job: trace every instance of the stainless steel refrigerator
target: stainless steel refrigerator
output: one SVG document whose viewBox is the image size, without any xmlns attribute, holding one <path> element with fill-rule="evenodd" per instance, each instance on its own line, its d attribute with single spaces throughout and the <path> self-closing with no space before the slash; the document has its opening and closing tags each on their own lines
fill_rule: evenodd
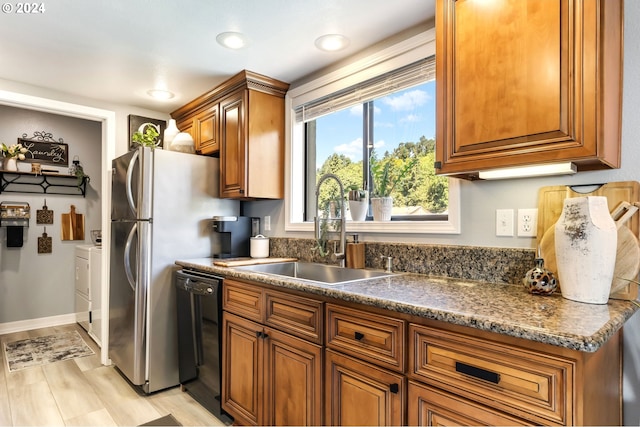
<svg viewBox="0 0 640 427">
<path fill-rule="evenodd" d="M 239 201 L 218 199 L 219 173 L 219 161 L 215 158 L 141 147 L 113 160 L 112 191 L 109 314 L 109 358 L 130 382 L 149 393 L 179 384 L 178 370 L 176 292 L 172 282 L 176 259 L 207 257 L 219 252 L 220 241 L 212 229 L 212 216 L 217 215 L 239 215 Z"/>
</svg>

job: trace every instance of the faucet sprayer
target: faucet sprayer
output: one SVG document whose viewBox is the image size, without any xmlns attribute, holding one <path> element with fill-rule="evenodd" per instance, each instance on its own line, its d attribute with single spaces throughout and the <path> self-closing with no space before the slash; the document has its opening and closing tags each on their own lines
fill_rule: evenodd
<svg viewBox="0 0 640 427">
<path fill-rule="evenodd" d="M 334 244 L 334 252 L 333 257 L 338 260 L 340 260 L 340 266 L 345 268 L 346 240 L 345 197 L 343 184 L 335 174 L 328 173 L 322 176 L 318 181 L 316 188 L 314 227 L 314 235 L 316 240 L 319 241 L 321 237 L 320 234 L 320 230 L 319 221 L 322 219 L 318 217 L 318 204 L 321 185 L 328 179 L 331 178 L 335 180 L 338 184 L 340 192 L 340 201 L 341 205 L 340 210 L 340 251 L 337 252 Z M 329 221 L 328 217 L 325 221 Z"/>
</svg>

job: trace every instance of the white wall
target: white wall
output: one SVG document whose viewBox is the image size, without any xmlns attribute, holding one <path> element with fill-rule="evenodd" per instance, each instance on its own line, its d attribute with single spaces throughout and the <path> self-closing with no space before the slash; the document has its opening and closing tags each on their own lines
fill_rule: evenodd
<svg viewBox="0 0 640 427">
<path fill-rule="evenodd" d="M 0 323 L 71 313 L 74 309 L 74 247 L 79 244 L 91 243 L 90 230 L 101 228 L 101 192 L 102 182 L 100 157 L 102 138 L 101 123 L 5 106 L 0 106 L 0 141 L 12 145 L 24 133 L 31 137 L 34 131 L 44 131 L 52 133 L 55 139 L 63 138 L 69 149 L 69 162 L 78 155 L 85 172 L 91 179 L 87 186 L 86 197 L 48 194 L 30 194 L 15 192 L 3 192 L 0 196 L 0 201 L 27 202 L 31 208 L 31 219 L 23 231 L 24 246 L 20 248 L 7 248 L 6 243 L 6 227 L 0 227 Z M 61 213 L 69 213 L 71 204 L 76 207 L 76 212 L 85 215 L 85 239 L 80 241 L 61 241 Z M 36 224 L 36 209 L 42 209 L 45 199 L 49 209 L 54 210 L 54 223 L 47 226 Z M 46 226 L 47 235 L 52 238 L 53 249 L 51 254 L 37 254 L 37 239 L 43 234 Z M 29 169 L 31 164 L 24 163 L 19 166 Z M 44 167 L 56 168 L 45 164 Z"/>
<path fill-rule="evenodd" d="M 103 203 L 103 197 L 109 197 L 101 181 L 108 187 L 110 158 L 119 155 L 129 150 L 128 135 L 128 115 L 132 114 L 161 119 L 168 119 L 166 114 L 128 106 L 111 104 L 0 79 L 0 102 L 15 107 L 24 104 L 31 106 L 37 111 L 45 111 L 53 114 L 33 115 L 39 119 L 27 119 L 27 123 L 17 123 L 6 114 L 1 114 L 0 121 L 6 117 L 7 123 L 0 124 L 0 141 L 12 143 L 25 132 L 29 134 L 36 130 L 52 132 L 56 138 L 62 137 L 70 146 L 71 156 L 78 154 L 86 172 L 91 176 L 91 187 L 86 201 L 90 214 L 86 215 L 85 242 L 90 243 L 89 230 L 103 228 L 109 214 L 103 211 L 109 206 Z M 71 201 L 79 202 L 81 198 L 65 196 L 47 196 L 47 205 L 55 211 L 53 229 L 47 228 L 47 234 L 53 238 L 53 251 L 52 255 L 37 254 L 37 237 L 41 235 L 44 227 L 36 226 L 33 218 L 25 235 L 25 247 L 20 250 L 0 248 L 0 330 L 18 330 L 44 326 L 51 322 L 66 322 L 74 311 L 74 261 L 73 250 L 80 241 L 64 242 L 59 240 L 60 214 L 68 211 Z M 44 197 L 14 193 L 2 193 L 0 200 L 24 200 L 30 203 L 33 217 L 37 208 L 41 208 Z M 71 135 L 85 125 L 96 127 L 98 142 L 92 146 L 86 146 L 78 141 L 89 140 L 79 134 Z M 109 116 L 111 111 L 115 120 L 115 130 L 109 130 L 99 117 Z M 108 266 L 108 251 L 103 251 L 103 265 Z M 80 203 L 74 203 L 82 214 L 85 207 Z M 4 247 L 4 231 L 0 230 L 1 242 Z M 75 147 L 83 147 L 79 153 L 74 153 Z M 106 135 L 111 132 L 115 133 L 115 142 L 112 135 Z"/>
</svg>

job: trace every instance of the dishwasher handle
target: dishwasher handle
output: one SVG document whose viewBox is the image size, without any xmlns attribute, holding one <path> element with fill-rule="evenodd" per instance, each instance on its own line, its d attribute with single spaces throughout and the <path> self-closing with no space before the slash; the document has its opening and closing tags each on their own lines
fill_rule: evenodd
<svg viewBox="0 0 640 427">
<path fill-rule="evenodd" d="M 196 295 L 207 296 L 214 296 L 219 286 L 221 279 L 214 277 L 201 277 L 189 274 L 179 271 L 177 274 L 176 286 L 180 289 Z"/>
</svg>

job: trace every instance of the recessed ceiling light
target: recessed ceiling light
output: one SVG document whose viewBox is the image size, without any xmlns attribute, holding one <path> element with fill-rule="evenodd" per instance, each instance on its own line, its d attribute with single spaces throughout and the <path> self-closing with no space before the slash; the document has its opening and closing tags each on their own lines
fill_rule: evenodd
<svg viewBox="0 0 640 427">
<path fill-rule="evenodd" d="M 235 32 L 225 32 L 217 35 L 216 39 L 219 44 L 230 49 L 240 49 L 246 46 L 247 40 L 245 36 L 241 33 Z"/>
<path fill-rule="evenodd" d="M 148 90 L 147 93 L 148 95 L 155 99 L 162 100 L 167 100 L 173 98 L 175 95 L 171 92 L 166 90 L 158 89 Z"/>
<path fill-rule="evenodd" d="M 318 49 L 325 51 L 331 52 L 341 50 L 345 48 L 349 45 L 349 39 L 343 35 L 337 34 L 327 34 L 322 36 L 315 40 L 315 44 Z"/>
</svg>

